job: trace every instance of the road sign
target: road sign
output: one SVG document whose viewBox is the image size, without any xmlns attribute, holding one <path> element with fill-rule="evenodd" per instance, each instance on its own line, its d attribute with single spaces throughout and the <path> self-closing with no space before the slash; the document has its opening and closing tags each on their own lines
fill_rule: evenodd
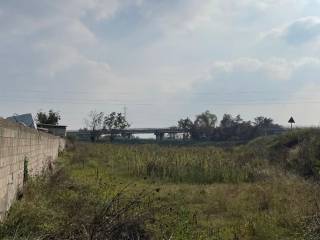
<svg viewBox="0 0 320 240">
<path fill-rule="evenodd" d="M 294 122 L 296 121 L 292 118 L 294 117 L 291 117 L 288 122 L 292 124 L 296 123 Z"/>
<path fill-rule="evenodd" d="M 289 123 L 291 124 L 291 128 L 292 130 L 292 125 L 295 124 L 295 119 L 294 121 L 293 117 L 291 117 L 288 122 Z"/>
</svg>

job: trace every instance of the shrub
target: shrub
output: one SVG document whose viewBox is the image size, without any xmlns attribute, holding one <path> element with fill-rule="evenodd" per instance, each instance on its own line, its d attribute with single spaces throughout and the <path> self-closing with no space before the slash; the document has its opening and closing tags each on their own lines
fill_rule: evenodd
<svg viewBox="0 0 320 240">
<path fill-rule="evenodd" d="M 99 194 L 96 189 L 74 182 L 65 171 L 61 170 L 51 176 L 46 178 L 40 178 L 32 180 L 27 187 L 24 199 L 13 206 L 6 218 L 4 224 L 0 225 L 0 238 L 19 238 L 64 239 L 107 239 L 150 239 L 150 234 L 146 226 L 147 222 L 153 219 L 151 212 L 143 206 L 144 195 L 140 194 L 126 199 L 124 189 L 114 196 L 108 196 L 106 199 Z"/>
</svg>

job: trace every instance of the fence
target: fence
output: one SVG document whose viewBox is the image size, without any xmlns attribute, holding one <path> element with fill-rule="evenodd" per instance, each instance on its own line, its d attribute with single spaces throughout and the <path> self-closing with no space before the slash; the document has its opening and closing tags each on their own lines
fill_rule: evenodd
<svg viewBox="0 0 320 240">
<path fill-rule="evenodd" d="M 16 198 L 17 194 L 22 188 L 27 175 L 27 173 L 32 176 L 40 174 L 57 159 L 59 151 L 63 151 L 65 144 L 65 140 L 59 137 L 44 133 L 38 132 L 37 130 L 25 127 L 19 124 L 12 123 L 6 120 L 0 118 L 0 221 Z"/>
</svg>

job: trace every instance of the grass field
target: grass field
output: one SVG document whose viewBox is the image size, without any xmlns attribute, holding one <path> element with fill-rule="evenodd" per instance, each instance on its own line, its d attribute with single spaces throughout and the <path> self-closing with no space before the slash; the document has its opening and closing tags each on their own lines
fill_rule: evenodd
<svg viewBox="0 0 320 240">
<path fill-rule="evenodd" d="M 61 156 L 55 172 L 30 180 L 24 191 L 24 197 L 13 206 L 5 221 L 0 227 L 0 236 L 4 239 L 180 239 L 224 239 L 228 240 L 245 239 L 320 239 L 320 189 L 318 183 L 320 148 L 320 136 L 318 130 L 298 131 L 275 137 L 261 138 L 242 146 L 223 148 L 211 146 L 170 146 L 151 144 L 130 145 L 126 144 L 76 144 L 71 146 L 68 151 Z"/>
</svg>

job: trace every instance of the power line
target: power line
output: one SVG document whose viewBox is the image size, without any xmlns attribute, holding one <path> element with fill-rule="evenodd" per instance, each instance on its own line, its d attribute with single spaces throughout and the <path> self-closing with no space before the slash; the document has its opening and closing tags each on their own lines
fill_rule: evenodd
<svg viewBox="0 0 320 240">
<path fill-rule="evenodd" d="M 140 106 L 153 106 L 161 104 L 166 105 L 168 104 L 173 105 L 183 105 L 192 103 L 197 104 L 204 104 L 208 105 L 209 104 L 213 106 L 236 106 L 245 105 L 243 106 L 250 105 L 289 105 L 310 104 L 319 104 L 320 100 L 309 100 L 303 99 L 303 101 L 279 101 L 276 99 L 265 100 L 249 101 L 240 102 L 238 101 L 226 101 L 222 102 L 216 101 L 218 102 L 210 101 L 212 102 L 192 101 L 176 102 L 171 100 L 167 103 L 160 103 L 152 102 L 154 103 L 136 102 L 129 102 L 129 103 L 121 101 L 70 101 L 62 99 L 47 99 L 42 99 L 38 100 L 32 99 L 19 99 L 0 99 L 0 102 L 4 102 L 8 103 L 14 102 L 25 103 L 48 104 L 53 104 L 76 105 L 101 105 L 99 104 L 108 105 L 116 105 L 121 106 L 125 105 Z"/>
<path fill-rule="evenodd" d="M 193 89 L 187 90 L 189 89 L 185 90 L 181 89 L 183 90 L 178 90 L 175 92 L 182 92 L 180 91 L 188 92 L 188 95 L 211 95 L 213 94 L 218 95 L 225 94 L 229 95 L 240 94 L 264 94 L 264 93 L 268 94 L 272 93 L 287 94 L 293 93 L 297 94 L 302 93 L 295 90 L 256 90 L 236 91 L 238 90 L 232 91 L 233 90 L 227 91 L 219 90 L 215 91 L 191 92 L 189 91 L 194 91 Z M 145 91 L 108 91 L 110 90 L 102 91 L 85 91 L 65 90 L 59 90 L 59 93 L 76 94 L 87 94 L 94 95 L 101 94 L 105 95 L 109 94 L 124 95 L 129 95 L 140 94 L 143 92 L 145 95 Z M 30 93 L 42 93 L 46 94 L 48 93 L 52 93 L 52 90 L 48 90 L 42 89 L 43 90 L 25 89 L 21 90 L 13 89 L 2 89 L 0 92 L 4 92 L 6 93 L 11 92 L 15 93 L 20 92 L 25 93 L 29 92 Z M 158 91 L 159 94 L 169 94 L 172 92 L 168 91 Z M 309 92 L 307 93 L 313 92 L 317 93 L 320 91 L 316 90 L 311 90 L 306 90 L 301 92 Z"/>
</svg>

